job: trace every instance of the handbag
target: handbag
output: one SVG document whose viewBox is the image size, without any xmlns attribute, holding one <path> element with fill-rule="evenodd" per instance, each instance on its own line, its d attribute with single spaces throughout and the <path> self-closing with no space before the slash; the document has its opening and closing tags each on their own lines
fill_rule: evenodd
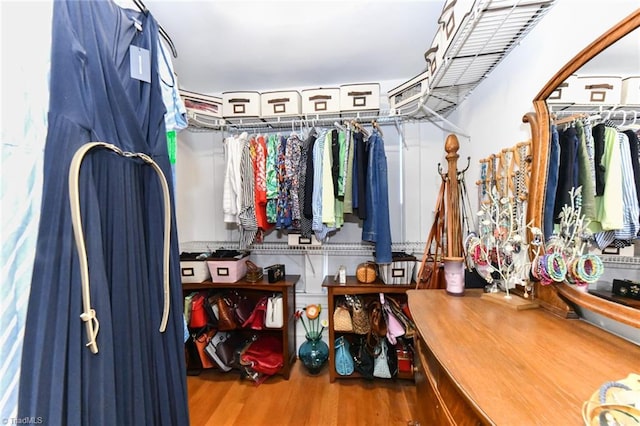
<svg viewBox="0 0 640 426">
<path fill-rule="evenodd" d="M 352 356 L 350 352 L 350 345 L 348 340 L 343 336 L 339 336 L 335 341 L 335 368 L 337 373 L 342 376 L 346 376 L 351 375 L 354 371 L 354 361 Z"/>
<path fill-rule="evenodd" d="M 445 181 L 443 180 L 441 185 L 436 204 L 434 220 L 427 239 L 416 283 L 416 289 L 442 289 L 446 288 L 446 284 L 444 274 L 444 266 L 441 260 L 444 249 L 441 238 L 444 232 L 444 203 Z M 436 247 L 432 253 L 432 246 Z"/>
<path fill-rule="evenodd" d="M 191 311 L 189 323 L 189 327 L 195 329 L 201 328 L 207 325 L 207 314 L 204 307 L 205 296 L 201 293 L 197 293 L 192 299 L 191 304 Z"/>
<path fill-rule="evenodd" d="M 243 350 L 240 356 L 240 365 L 247 366 L 259 373 L 267 375 L 274 375 L 283 367 L 284 363 L 282 339 L 274 335 L 267 335 L 266 334 L 258 337 Z"/>
<path fill-rule="evenodd" d="M 278 294 L 268 298 L 265 322 L 265 326 L 268 328 L 283 328 L 283 302 L 282 295 Z"/>
<path fill-rule="evenodd" d="M 377 268 L 375 262 L 368 261 L 368 262 L 361 263 L 357 266 L 356 271 L 356 277 L 359 282 L 364 283 L 372 283 L 376 280 L 377 276 Z"/>
<path fill-rule="evenodd" d="M 382 306 L 379 301 L 374 300 L 369 303 L 369 314 L 371 330 L 369 333 L 379 337 L 386 337 L 388 329 L 386 321 L 382 310 Z"/>
<path fill-rule="evenodd" d="M 206 327 L 195 336 L 195 344 L 202 364 L 202 368 L 206 369 L 215 367 L 212 360 L 207 354 L 205 349 L 208 344 L 216 333 L 216 329 Z"/>
<path fill-rule="evenodd" d="M 199 375 L 202 371 L 202 362 L 196 346 L 194 336 L 190 334 L 185 343 L 185 350 L 186 374 L 189 376 L 195 376 Z"/>
<path fill-rule="evenodd" d="M 248 297 L 235 293 L 232 300 L 234 301 L 233 308 L 235 319 L 238 326 L 239 327 L 247 321 L 253 311 L 255 306 Z"/>
<path fill-rule="evenodd" d="M 373 379 L 374 359 L 372 353 L 368 350 L 365 337 L 363 336 L 353 343 L 350 348 L 353 360 L 354 360 L 354 370 L 360 374 L 365 378 L 369 379 Z"/>
<path fill-rule="evenodd" d="M 383 338 L 379 344 L 379 350 L 377 350 L 377 354 L 374 360 L 373 376 L 380 378 L 390 378 L 392 377 L 387 358 L 388 349 L 386 342 Z"/>
<path fill-rule="evenodd" d="M 334 331 L 343 332 L 353 332 L 353 326 L 351 316 L 349 309 L 343 305 L 339 305 L 335 307 L 333 315 L 333 323 Z"/>
<path fill-rule="evenodd" d="M 350 295 L 346 295 L 345 297 L 348 303 L 351 308 L 351 316 L 353 327 L 353 332 L 357 334 L 364 335 L 368 334 L 371 329 L 369 317 L 363 305 L 361 297 Z"/>
<path fill-rule="evenodd" d="M 234 313 L 233 304 L 231 300 L 227 297 L 221 295 L 217 298 L 216 303 L 218 307 L 218 329 L 222 331 L 227 331 L 236 329 L 238 326 L 236 322 Z"/>
<path fill-rule="evenodd" d="M 242 348 L 245 340 L 241 335 L 224 331 L 218 331 L 207 345 L 205 349 L 207 354 L 214 360 L 220 369 L 226 372 L 230 371 L 237 363 L 237 351 Z"/>
<path fill-rule="evenodd" d="M 265 318 L 267 309 L 267 305 L 268 297 L 264 295 L 257 303 L 248 319 L 242 324 L 242 328 L 250 328 L 254 330 L 262 330 L 265 325 Z"/>
<path fill-rule="evenodd" d="M 262 280 L 263 276 L 263 269 L 259 267 L 251 261 L 247 260 L 246 262 L 247 272 L 245 278 L 246 282 L 256 282 Z"/>
<path fill-rule="evenodd" d="M 388 300 L 387 302 L 384 295 L 385 294 L 381 293 L 379 294 L 384 316 L 387 324 L 387 332 L 386 336 L 388 341 L 394 346 L 397 342 L 397 337 L 403 336 L 405 333 L 405 329 L 403 325 L 400 320 L 396 317 L 394 313 L 391 309 Z"/>
</svg>

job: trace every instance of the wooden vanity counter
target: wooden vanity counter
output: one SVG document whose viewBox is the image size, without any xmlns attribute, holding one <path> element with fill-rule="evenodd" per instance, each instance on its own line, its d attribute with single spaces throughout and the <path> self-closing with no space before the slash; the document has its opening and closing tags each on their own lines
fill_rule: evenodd
<svg viewBox="0 0 640 426">
<path fill-rule="evenodd" d="M 481 298 L 481 290 L 466 290 L 464 297 L 449 296 L 444 290 L 409 290 L 407 294 L 410 309 L 420 334 L 416 350 L 417 369 L 418 411 L 416 416 L 421 425 L 474 424 L 523 425 L 583 425 L 581 413 L 583 403 L 605 382 L 625 378 L 631 373 L 640 373 L 640 347 L 583 321 L 561 319 L 539 308 L 517 311 L 506 306 Z"/>
</svg>

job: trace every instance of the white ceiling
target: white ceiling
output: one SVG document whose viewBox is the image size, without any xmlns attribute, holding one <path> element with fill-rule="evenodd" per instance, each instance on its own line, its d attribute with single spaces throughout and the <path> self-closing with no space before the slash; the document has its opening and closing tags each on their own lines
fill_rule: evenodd
<svg viewBox="0 0 640 426">
<path fill-rule="evenodd" d="M 385 1 L 329 0 L 263 1 L 228 0 L 204 1 L 145 0 L 144 3 L 175 44 L 179 56 L 172 61 L 182 89 L 208 94 L 219 94 L 225 91 L 248 90 L 259 91 L 333 86 L 349 83 L 395 80 L 405 81 L 425 70 L 424 52 L 431 46 L 444 0 Z"/>
</svg>

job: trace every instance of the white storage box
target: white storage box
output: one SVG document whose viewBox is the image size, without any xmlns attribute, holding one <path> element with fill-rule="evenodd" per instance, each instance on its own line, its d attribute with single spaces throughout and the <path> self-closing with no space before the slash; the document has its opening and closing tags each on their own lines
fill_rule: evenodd
<svg viewBox="0 0 640 426">
<path fill-rule="evenodd" d="M 448 51 L 455 36 L 458 31 L 471 14 L 475 0 L 447 0 L 444 5 L 438 20 L 439 30 L 436 34 L 436 42 L 439 52 L 439 57 L 442 59 L 451 57 L 455 53 Z"/>
<path fill-rule="evenodd" d="M 429 82 L 428 77 L 429 71 L 426 71 L 397 87 L 392 89 L 388 92 L 388 96 L 390 108 L 397 113 L 403 111 L 412 111 L 416 108 L 419 98 L 429 90 Z"/>
<path fill-rule="evenodd" d="M 621 91 L 622 81 L 621 77 L 605 76 L 578 76 L 577 79 L 579 89 L 577 103 L 582 104 L 597 104 L 616 105 L 621 102 Z"/>
<path fill-rule="evenodd" d="M 187 116 L 190 122 L 197 126 L 213 127 L 217 127 L 224 124 L 222 110 L 222 98 L 215 96 L 207 95 L 181 90 L 179 90 L 187 111 Z"/>
<path fill-rule="evenodd" d="M 259 118 L 261 114 L 260 103 L 260 92 L 224 92 L 222 95 L 223 107 L 222 111 L 224 119 L 245 118 Z"/>
<path fill-rule="evenodd" d="M 388 285 L 408 285 L 415 281 L 415 272 L 417 261 L 416 256 L 406 255 L 404 256 L 394 256 L 391 264 L 378 265 L 379 273 L 381 280 Z"/>
<path fill-rule="evenodd" d="M 207 265 L 211 275 L 211 281 L 214 283 L 233 283 L 238 281 L 245 277 L 247 272 L 247 267 L 246 263 L 249 258 L 249 254 L 245 254 L 238 258 L 207 258 Z"/>
<path fill-rule="evenodd" d="M 260 94 L 261 102 L 261 113 L 264 118 L 272 117 L 287 116 L 299 117 L 301 114 L 301 94 L 297 91 L 276 91 L 272 92 L 264 92 Z"/>
<path fill-rule="evenodd" d="M 380 87 L 379 83 L 369 83 L 365 84 L 348 84 L 340 86 L 340 108 L 341 112 L 365 111 L 378 112 L 380 108 Z"/>
<path fill-rule="evenodd" d="M 576 75 L 571 75 L 552 92 L 546 100 L 549 104 L 571 104 L 576 103 L 579 97 L 580 97 L 579 93 L 578 80 Z"/>
<path fill-rule="evenodd" d="M 318 88 L 316 89 L 306 89 L 301 91 L 302 95 L 302 111 L 304 115 L 314 115 L 318 114 L 322 115 L 326 115 L 326 114 L 339 116 L 340 110 L 340 88 Z"/>
<path fill-rule="evenodd" d="M 181 253 L 180 257 L 181 283 L 200 283 L 209 280 L 211 276 L 205 259 L 197 259 L 200 254 L 198 253 Z"/>
<path fill-rule="evenodd" d="M 640 77 L 627 77 L 622 80 L 621 99 L 621 105 L 640 105 Z"/>
<path fill-rule="evenodd" d="M 288 246 L 320 246 L 321 243 L 313 234 L 309 237 L 305 237 L 300 234 L 296 233 L 288 233 Z"/>
<path fill-rule="evenodd" d="M 444 60 L 444 48 L 440 48 L 440 38 L 441 40 L 443 29 L 439 26 L 431 46 L 425 53 L 424 56 L 427 66 L 428 75 L 431 81 L 434 81 L 438 71 L 442 67 Z"/>
</svg>

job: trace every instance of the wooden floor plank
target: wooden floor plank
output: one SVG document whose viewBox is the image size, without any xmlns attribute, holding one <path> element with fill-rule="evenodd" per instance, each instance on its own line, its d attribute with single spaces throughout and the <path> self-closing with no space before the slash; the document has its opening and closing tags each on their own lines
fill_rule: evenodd
<svg viewBox="0 0 640 426">
<path fill-rule="evenodd" d="M 339 379 L 330 384 L 327 367 L 318 376 L 309 375 L 300 362 L 295 362 L 288 381 L 279 376 L 272 377 L 257 387 L 250 379 L 242 379 L 238 372 L 222 373 L 217 370 L 205 370 L 198 376 L 187 376 L 191 426 L 209 425 L 278 426 L 297 425 L 313 426 L 356 425 L 408 425 L 412 420 L 411 414 L 417 403 L 414 383 L 407 380 L 389 380 Z"/>
</svg>

